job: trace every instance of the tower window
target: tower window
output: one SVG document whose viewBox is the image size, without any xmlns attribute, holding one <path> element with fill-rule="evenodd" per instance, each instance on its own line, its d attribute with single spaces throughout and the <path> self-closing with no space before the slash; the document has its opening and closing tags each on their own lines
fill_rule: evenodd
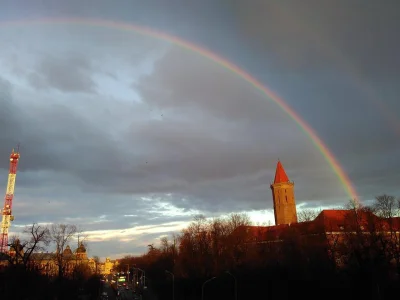
<svg viewBox="0 0 400 300">
<path fill-rule="evenodd" d="M 285 199 L 286 197 L 286 202 L 288 202 L 288 198 L 286 194 Z"/>
</svg>

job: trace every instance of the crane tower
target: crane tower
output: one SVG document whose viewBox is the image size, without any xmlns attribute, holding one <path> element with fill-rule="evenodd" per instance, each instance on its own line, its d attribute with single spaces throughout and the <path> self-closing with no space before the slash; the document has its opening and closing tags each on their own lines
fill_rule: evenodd
<svg viewBox="0 0 400 300">
<path fill-rule="evenodd" d="M 2 210 L 2 219 L 0 231 L 0 253 L 8 253 L 8 233 L 11 223 L 14 219 L 14 216 L 12 214 L 12 204 L 14 193 L 16 176 L 18 163 L 20 156 L 18 148 L 16 152 L 13 149 L 10 156 L 10 166 L 9 170 L 8 181 L 5 198 L 4 207 Z"/>
</svg>

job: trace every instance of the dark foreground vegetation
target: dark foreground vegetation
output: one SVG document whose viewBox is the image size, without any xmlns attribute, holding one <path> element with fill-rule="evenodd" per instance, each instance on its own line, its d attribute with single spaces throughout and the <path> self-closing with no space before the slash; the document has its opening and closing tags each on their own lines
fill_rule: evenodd
<svg viewBox="0 0 400 300">
<path fill-rule="evenodd" d="M 79 252 L 85 239 L 75 225 L 63 224 L 53 224 L 50 228 L 38 224 L 34 224 L 25 228 L 21 236 L 12 236 L 9 240 L 10 252 L 5 254 L 0 253 L 0 299 L 31 300 L 52 300 L 97 299 L 101 286 L 100 278 L 97 274 L 99 258 L 94 256 L 94 266 L 90 266 L 85 252 Z M 74 254 L 69 246 L 76 238 L 81 241 L 77 246 L 81 245 Z"/>
<path fill-rule="evenodd" d="M 97 300 L 101 285 L 99 276 L 90 274 L 78 274 L 78 269 L 73 276 L 69 278 L 49 277 L 41 274 L 35 270 L 26 269 L 19 265 L 12 265 L 0 271 L 0 299 L 31 300 L 49 300 L 90 299 Z M 86 295 L 86 299 L 81 297 Z"/>
<path fill-rule="evenodd" d="M 226 219 L 217 219 L 209 221 L 199 215 L 181 234 L 170 239 L 163 238 L 159 247 L 149 246 L 147 253 L 139 257 L 126 257 L 121 260 L 120 268 L 123 272 L 128 264 L 145 270 L 149 288 L 155 292 L 160 300 L 176 299 L 188 300 L 203 299 L 309 299 L 320 298 L 337 299 L 353 297 L 357 299 L 389 299 L 400 292 L 399 286 L 400 258 L 398 224 L 399 202 L 393 197 L 384 195 L 380 197 L 369 207 L 364 207 L 350 203 L 347 208 L 354 222 L 351 228 L 325 243 L 318 243 L 315 239 L 305 238 L 304 233 L 292 232 L 283 240 L 266 243 L 256 241 L 249 243 L 248 235 L 240 233 L 241 225 L 251 225 L 247 216 L 235 214 Z M 370 213 L 387 219 L 385 230 L 371 218 L 367 222 L 368 229 L 359 217 Z M 237 283 L 237 298 L 235 298 L 235 279 Z"/>
</svg>

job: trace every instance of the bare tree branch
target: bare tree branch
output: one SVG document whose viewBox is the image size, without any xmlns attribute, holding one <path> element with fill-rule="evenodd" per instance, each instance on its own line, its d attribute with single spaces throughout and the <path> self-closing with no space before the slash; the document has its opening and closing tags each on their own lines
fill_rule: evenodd
<svg viewBox="0 0 400 300">
<path fill-rule="evenodd" d="M 374 211 L 374 213 L 380 217 L 385 218 L 390 218 L 398 216 L 400 211 L 399 212 L 399 207 L 398 202 L 394 196 L 384 194 L 375 198 L 375 202 L 372 207 Z"/>
<path fill-rule="evenodd" d="M 9 246 L 13 249 L 12 253 L 14 253 L 10 258 L 10 262 L 13 264 L 19 264 L 24 266 L 26 269 L 30 263 L 32 259 L 32 254 L 37 252 L 44 251 L 50 243 L 50 233 L 49 229 L 45 226 L 34 223 L 30 226 L 26 227 L 23 231 L 23 233 L 26 237 L 25 239 L 21 239 L 16 236 L 12 237 Z"/>
<path fill-rule="evenodd" d="M 50 231 L 51 241 L 55 246 L 55 263 L 58 267 L 58 275 L 60 278 L 64 276 L 66 266 L 71 259 L 71 255 L 63 252 L 76 234 L 77 232 L 77 228 L 75 225 L 63 224 L 53 224 Z"/>
<path fill-rule="evenodd" d="M 312 221 L 318 216 L 321 211 L 322 210 L 305 209 L 303 209 L 298 211 L 298 222 L 303 222 Z"/>
</svg>

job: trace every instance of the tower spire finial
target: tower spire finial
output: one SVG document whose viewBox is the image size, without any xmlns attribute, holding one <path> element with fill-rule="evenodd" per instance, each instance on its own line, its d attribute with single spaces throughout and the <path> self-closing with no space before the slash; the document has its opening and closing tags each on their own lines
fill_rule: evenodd
<svg viewBox="0 0 400 300">
<path fill-rule="evenodd" d="M 274 184 L 278 183 L 289 182 L 289 179 L 284 169 L 282 164 L 278 158 L 278 161 L 274 180 Z"/>
</svg>

